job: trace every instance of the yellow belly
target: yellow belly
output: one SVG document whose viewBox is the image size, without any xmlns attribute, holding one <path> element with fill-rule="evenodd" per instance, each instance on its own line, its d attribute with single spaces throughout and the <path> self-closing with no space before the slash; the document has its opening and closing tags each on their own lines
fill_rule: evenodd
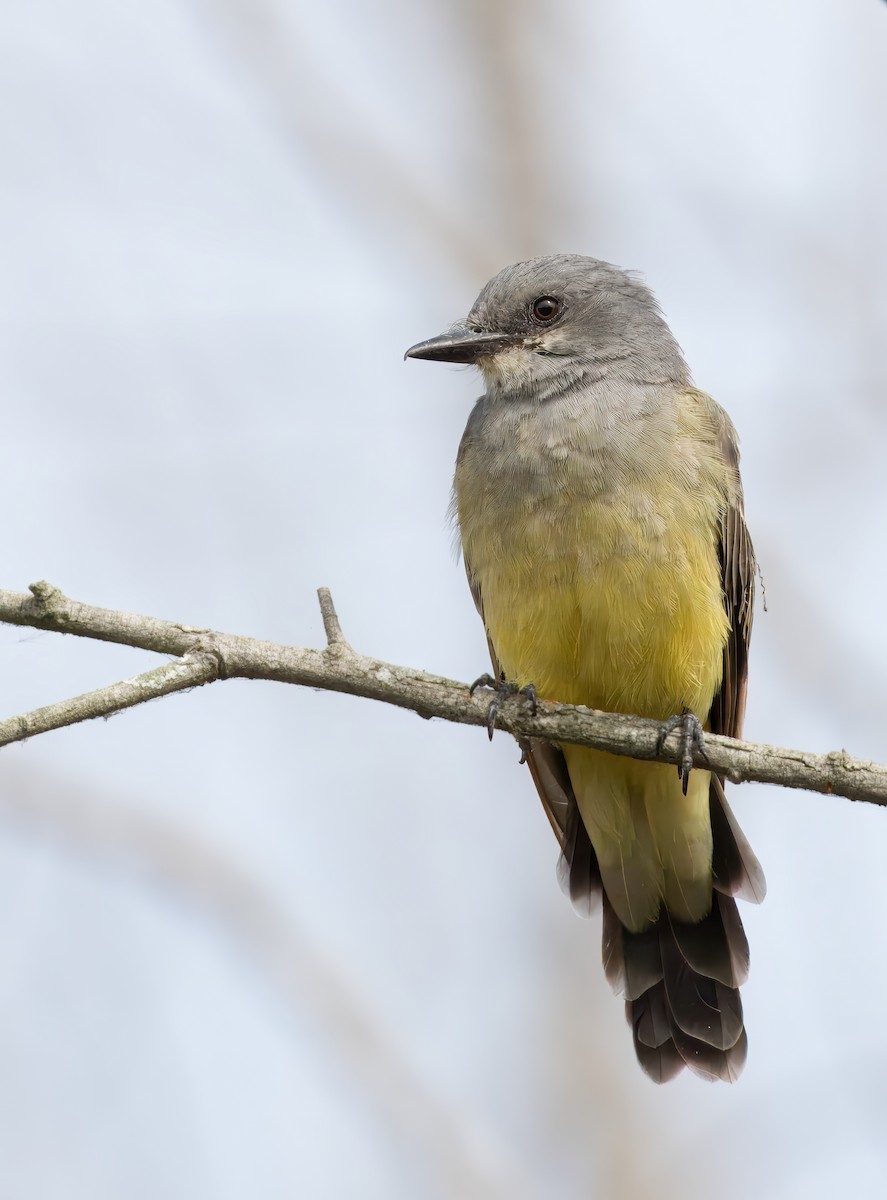
<svg viewBox="0 0 887 1200">
<path fill-rule="evenodd" d="M 476 521 L 463 522 L 463 544 L 481 588 L 486 626 L 504 675 L 521 684 L 534 683 L 541 698 L 661 719 L 689 708 L 705 722 L 722 675 L 722 654 L 728 631 L 715 538 L 716 511 L 666 488 L 655 514 L 641 496 L 574 504 L 562 496 L 555 505 L 527 505 L 486 529 Z M 676 918 L 696 922 L 706 914 L 711 904 L 711 831 L 708 810 L 709 773 L 695 770 L 685 798 L 673 766 L 638 762 L 583 748 L 564 746 L 564 752 L 579 807 L 599 861 L 607 893 L 624 925 L 639 931 L 656 919 L 662 900 Z"/>
<path fill-rule="evenodd" d="M 723 649 L 728 631 L 713 526 L 683 524 L 679 513 L 660 537 L 649 537 L 649 525 L 609 506 L 586 504 L 580 512 L 556 514 L 556 519 L 530 518 L 499 538 L 493 555 L 472 544 L 464 547 L 481 585 L 486 625 L 505 675 L 521 684 L 533 682 L 543 698 L 662 719 L 687 707 L 705 720 L 721 678 Z"/>
</svg>

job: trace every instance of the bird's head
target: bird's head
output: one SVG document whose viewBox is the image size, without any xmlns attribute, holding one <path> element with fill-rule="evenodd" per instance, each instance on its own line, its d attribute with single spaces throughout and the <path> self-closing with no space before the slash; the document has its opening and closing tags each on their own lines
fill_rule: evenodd
<svg viewBox="0 0 887 1200">
<path fill-rule="evenodd" d="M 558 255 L 528 260 L 502 269 L 482 290 L 466 319 L 453 325 L 446 333 L 411 346 L 405 357 L 477 365 L 490 389 L 503 392 L 536 392 L 543 396 L 611 374 L 647 382 L 688 381 L 686 365 L 650 291 L 637 277 L 603 261 L 579 255 Z"/>
</svg>

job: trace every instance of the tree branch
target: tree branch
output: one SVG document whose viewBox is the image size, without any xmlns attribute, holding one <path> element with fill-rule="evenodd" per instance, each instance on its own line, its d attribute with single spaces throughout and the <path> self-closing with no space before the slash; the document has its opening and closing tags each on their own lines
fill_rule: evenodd
<svg viewBox="0 0 887 1200">
<path fill-rule="evenodd" d="M 159 619 L 95 607 L 67 599 L 56 587 L 44 582 L 31 585 L 30 595 L 0 590 L 0 622 L 120 643 L 174 657 L 179 661 L 162 665 L 135 678 L 0 722 L 0 746 L 95 717 L 104 717 L 147 700 L 227 678 L 262 679 L 352 694 L 457 723 L 486 726 L 489 701 L 481 692 L 471 696 L 465 684 L 357 654 L 346 642 L 328 589 L 318 591 L 328 646 L 322 650 L 292 647 L 252 638 L 209 631 Z M 706 758 L 696 757 L 696 766 L 711 768 L 733 782 L 757 781 L 887 805 L 887 766 L 850 757 L 844 750 L 820 755 L 706 734 Z M 622 756 L 677 763 L 679 751 L 675 737 L 657 752 L 658 723 L 647 719 L 540 701 L 534 717 L 521 697 L 504 700 L 496 717 L 496 727 L 522 739 L 535 738 L 594 747 Z"/>
</svg>

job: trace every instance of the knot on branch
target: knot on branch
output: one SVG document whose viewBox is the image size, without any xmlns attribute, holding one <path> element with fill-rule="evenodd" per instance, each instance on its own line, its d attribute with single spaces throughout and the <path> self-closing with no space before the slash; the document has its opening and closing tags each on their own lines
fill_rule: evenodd
<svg viewBox="0 0 887 1200">
<path fill-rule="evenodd" d="M 64 614 L 61 610 L 67 602 L 65 596 L 59 588 L 45 580 L 41 580 L 29 585 L 29 590 L 33 597 L 33 607 L 40 617 L 51 617 L 57 621 L 64 621 Z"/>
<path fill-rule="evenodd" d="M 181 661 L 194 661 L 201 659 L 209 664 L 212 668 L 214 677 L 219 680 L 225 680 L 230 677 L 229 668 L 225 650 L 219 638 L 211 634 L 202 634 L 189 649 L 186 654 L 181 657 Z"/>
</svg>

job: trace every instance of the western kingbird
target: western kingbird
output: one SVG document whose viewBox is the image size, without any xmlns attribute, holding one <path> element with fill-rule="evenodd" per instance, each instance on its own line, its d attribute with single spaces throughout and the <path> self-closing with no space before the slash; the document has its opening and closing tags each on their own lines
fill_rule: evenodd
<svg viewBox="0 0 887 1200">
<path fill-rule="evenodd" d="M 736 431 L 725 411 L 692 384 L 688 368 L 651 292 L 636 276 L 588 256 L 558 255 L 507 266 L 484 287 L 465 321 L 407 351 L 407 357 L 477 365 L 487 386 L 469 418 L 456 459 L 454 504 L 469 583 L 485 626 L 496 677 L 550 700 L 652 718 L 684 730 L 685 748 L 697 728 L 740 737 L 745 700 L 756 560 L 744 520 Z M 582 747 L 533 740 L 526 752 L 531 773 L 562 851 L 558 874 L 575 907 L 585 915 L 602 900 L 604 970 L 615 990 L 623 992 L 640 1066 L 659 1083 L 686 1067 L 706 1078 L 736 1080 L 745 1061 L 747 1043 L 738 988 L 746 979 L 750 953 L 734 897 L 761 901 L 765 888 L 761 869 L 726 802 L 722 780 L 710 772 L 621 757 Z"/>
</svg>

